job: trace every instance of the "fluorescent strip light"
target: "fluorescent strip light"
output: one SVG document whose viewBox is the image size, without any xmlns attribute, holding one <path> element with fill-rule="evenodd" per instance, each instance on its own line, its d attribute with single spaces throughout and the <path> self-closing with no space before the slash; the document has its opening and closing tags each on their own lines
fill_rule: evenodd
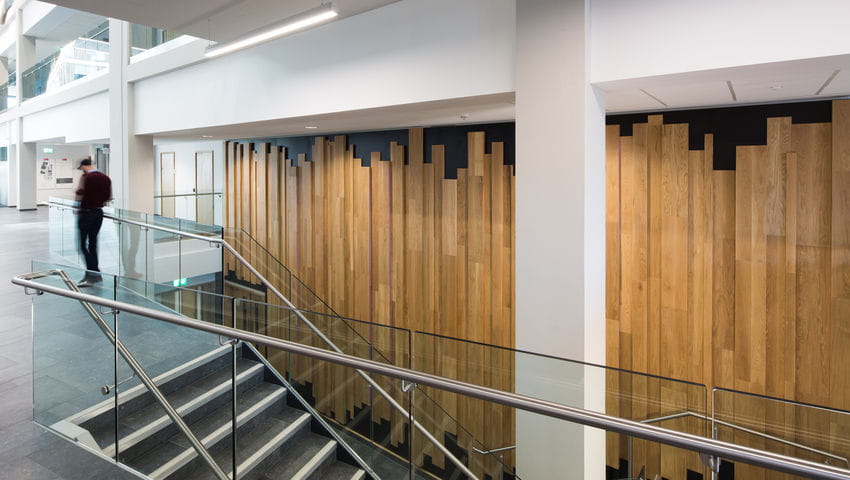
<svg viewBox="0 0 850 480">
<path fill-rule="evenodd" d="M 215 57 L 275 39 L 318 24 L 336 17 L 338 13 L 332 4 L 326 4 L 315 9 L 309 10 L 280 22 L 260 29 L 233 40 L 208 47 L 205 52 L 205 57 Z"/>
</svg>

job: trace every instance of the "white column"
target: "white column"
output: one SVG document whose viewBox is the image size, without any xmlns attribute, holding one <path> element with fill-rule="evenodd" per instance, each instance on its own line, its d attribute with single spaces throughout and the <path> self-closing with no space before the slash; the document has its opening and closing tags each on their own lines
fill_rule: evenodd
<svg viewBox="0 0 850 480">
<path fill-rule="evenodd" d="M 134 85 L 128 83 L 126 73 L 130 55 L 130 23 L 120 20 L 110 19 L 110 165 L 109 172 L 113 182 L 115 205 L 122 208 L 149 213 L 153 212 L 154 155 L 153 136 L 134 136 Z"/>
<path fill-rule="evenodd" d="M 516 303 L 516 342 L 519 349 L 597 363 L 605 362 L 604 275 L 605 271 L 604 206 L 605 201 L 604 152 L 604 104 L 589 84 L 589 0 L 517 0 L 516 127 Z M 517 473 L 524 478 L 603 479 L 605 471 L 605 442 L 604 433 L 532 414 L 517 414 Z M 553 361 L 517 356 L 517 392 L 600 411 L 604 408 L 604 377 L 598 369 L 566 366 Z"/>
<path fill-rule="evenodd" d="M 10 165 L 10 176 L 15 183 L 15 190 L 14 197 L 10 190 L 10 199 L 15 198 L 15 204 L 19 210 L 30 210 L 36 208 L 37 193 L 36 176 L 36 145 L 23 143 L 23 119 L 19 115 L 16 120 L 17 126 L 14 165 Z M 23 82 L 23 73 L 35 64 L 35 38 L 23 36 L 22 10 L 18 9 L 16 16 L 17 39 L 16 46 L 17 63 L 16 72 L 16 77 L 19 105 L 23 100 L 24 87 Z"/>
</svg>

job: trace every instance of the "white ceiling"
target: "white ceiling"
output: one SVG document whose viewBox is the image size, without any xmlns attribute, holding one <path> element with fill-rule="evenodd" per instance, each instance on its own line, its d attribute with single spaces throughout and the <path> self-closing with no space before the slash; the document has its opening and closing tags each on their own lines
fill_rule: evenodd
<svg viewBox="0 0 850 480">
<path fill-rule="evenodd" d="M 52 3 L 108 17 L 120 19 L 134 23 L 168 30 L 217 41 L 225 41 L 256 29 L 284 19 L 321 5 L 322 0 L 50 0 Z M 348 17 L 392 3 L 398 0 L 335 0 L 340 18 Z"/>
<path fill-rule="evenodd" d="M 850 55 L 737 67 L 724 69 L 597 83 L 606 94 L 606 110 L 610 113 L 620 113 L 718 106 L 728 106 L 800 100 L 826 99 L 850 96 Z"/>
</svg>

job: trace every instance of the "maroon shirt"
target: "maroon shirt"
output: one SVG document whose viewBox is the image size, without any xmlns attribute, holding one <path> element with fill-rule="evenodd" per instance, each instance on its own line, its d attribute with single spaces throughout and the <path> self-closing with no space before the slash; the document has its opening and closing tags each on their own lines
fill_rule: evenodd
<svg viewBox="0 0 850 480">
<path fill-rule="evenodd" d="M 81 179 L 80 186 L 76 193 L 80 199 L 80 209 L 86 209 L 99 208 L 103 207 L 106 202 L 110 200 L 112 196 L 111 187 L 111 181 L 108 176 L 99 171 L 94 170 L 84 174 Z"/>
</svg>

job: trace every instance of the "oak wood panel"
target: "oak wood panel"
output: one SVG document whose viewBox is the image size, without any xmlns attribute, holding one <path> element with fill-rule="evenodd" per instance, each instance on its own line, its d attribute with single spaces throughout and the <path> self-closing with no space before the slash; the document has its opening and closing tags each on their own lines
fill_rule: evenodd
<svg viewBox="0 0 850 480">
<path fill-rule="evenodd" d="M 512 347 L 514 333 L 514 167 L 505 165 L 504 143 L 489 143 L 482 132 L 469 133 L 468 167 L 459 169 L 458 179 L 445 179 L 445 147 L 432 146 L 432 163 L 425 163 L 423 129 L 410 129 L 407 144 L 391 143 L 389 159 L 370 152 L 370 167 L 363 167 L 343 136 L 314 138 L 310 161 L 299 155 L 293 164 L 285 150 L 258 144 L 256 154 L 245 143 L 235 144 L 226 161 L 233 162 L 233 191 L 227 192 L 242 215 L 227 216 L 229 225 L 251 232 L 303 281 L 306 288 L 291 287 L 291 296 L 302 307 L 321 310 L 320 297 L 341 314 L 390 326 L 417 329 Z M 466 430 L 489 446 L 512 445 L 515 426 L 512 413 L 501 407 L 440 393 L 439 406 L 458 419 L 462 429 L 440 414 L 434 432 L 456 434 L 464 449 L 472 448 Z M 369 402 L 368 391 L 350 383 L 338 369 L 317 366 L 306 359 L 295 359 L 292 367 L 300 371 L 299 381 L 311 383 L 320 409 L 340 417 Z M 477 350 L 453 346 L 440 359 L 444 374 L 464 377 L 506 389 L 513 388 L 513 358 L 483 349 Z M 408 357 L 408 340 L 382 328 L 358 329 L 358 333 L 374 342 L 393 361 L 404 365 Z M 391 421 L 390 445 L 400 444 L 407 439 L 402 422 L 382 401 L 373 405 L 373 419 Z M 330 330 L 344 350 L 360 348 L 336 323 Z M 430 447 L 417 446 L 416 456 L 430 455 L 435 466 L 446 461 Z M 303 326 L 293 332 L 301 342 L 317 341 Z M 250 277 L 244 269 L 236 271 L 238 279 Z M 475 469 L 486 469 L 480 459 L 474 460 Z M 422 407 L 440 413 L 434 405 Z"/>
<path fill-rule="evenodd" d="M 704 151 L 687 151 L 687 126 L 664 125 L 661 116 L 649 116 L 647 122 L 634 124 L 631 136 L 608 135 L 607 144 L 607 258 L 606 313 L 609 365 L 689 379 L 711 386 L 724 386 L 845 409 L 850 407 L 849 368 L 843 346 L 850 340 L 847 309 L 850 301 L 850 168 L 850 102 L 835 101 L 832 124 L 793 124 L 789 117 L 766 119 L 767 142 L 762 146 L 738 147 L 736 171 L 713 171 L 713 137 L 706 135 Z M 780 422 L 832 432 L 844 431 L 840 425 L 824 424 L 775 406 L 741 404 L 735 410 L 758 426 Z M 649 382 L 621 375 L 607 384 L 636 397 L 656 397 L 660 392 Z M 653 413 L 652 406 L 608 399 L 609 411 L 635 418 Z M 659 468 L 670 478 L 679 478 L 682 466 L 694 464 L 661 452 Z M 635 444 L 635 454 L 649 466 L 656 453 Z M 624 452 L 620 442 L 609 449 L 609 465 Z M 762 478 L 765 473 L 741 469 L 741 474 Z M 645 188 L 638 169 L 646 166 Z M 660 395 L 679 395 L 661 388 Z"/>
<path fill-rule="evenodd" d="M 850 343 L 850 100 L 833 101 L 832 130 L 832 198 L 831 315 L 833 325 L 830 347 L 830 367 L 831 403 L 835 405 L 850 405 L 850 365 L 844 352 Z M 836 433 L 848 439 L 850 426 L 845 425 Z"/>
<path fill-rule="evenodd" d="M 831 324 L 830 306 L 831 298 L 831 272 L 830 265 L 832 181 L 831 149 L 831 124 L 794 124 L 792 128 L 792 148 L 796 152 L 798 165 L 797 174 L 797 318 L 796 399 L 811 403 L 823 403 L 829 399 L 829 376 L 823 374 L 825 367 L 829 369 Z"/>
</svg>

